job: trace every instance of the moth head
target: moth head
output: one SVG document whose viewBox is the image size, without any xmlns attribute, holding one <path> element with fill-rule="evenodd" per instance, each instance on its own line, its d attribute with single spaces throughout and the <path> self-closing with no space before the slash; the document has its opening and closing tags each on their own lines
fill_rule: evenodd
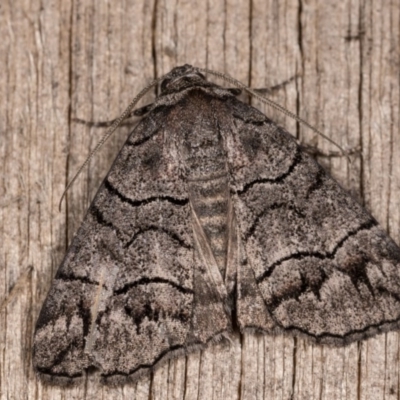
<svg viewBox="0 0 400 400">
<path fill-rule="evenodd" d="M 205 76 L 201 73 L 195 68 L 190 65 L 186 64 L 179 67 L 174 68 L 171 72 L 166 75 L 161 84 L 161 93 L 168 93 L 181 90 L 188 87 L 198 85 L 202 85 L 206 80 Z"/>
</svg>

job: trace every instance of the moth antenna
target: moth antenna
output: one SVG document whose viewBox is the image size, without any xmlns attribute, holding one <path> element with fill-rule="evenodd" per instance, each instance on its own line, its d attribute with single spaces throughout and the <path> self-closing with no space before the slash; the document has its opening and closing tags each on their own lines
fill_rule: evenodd
<svg viewBox="0 0 400 400">
<path fill-rule="evenodd" d="M 350 158 L 346 151 L 338 144 L 319 130 L 297 115 L 293 113 L 274 101 L 265 96 L 261 95 L 241 82 L 224 73 L 222 73 L 204 68 L 198 68 L 199 71 L 213 75 L 223 79 L 227 82 L 232 84 L 244 90 L 265 104 L 266 104 L 279 111 L 310 129 L 325 139 L 338 148 L 341 152 L 347 159 L 350 164 L 351 164 Z"/>
<path fill-rule="evenodd" d="M 134 107 L 143 96 L 154 86 L 164 79 L 165 75 L 153 81 L 144 88 L 140 92 L 130 103 L 121 115 L 116 119 L 115 119 L 110 128 L 109 128 L 95 147 L 89 154 L 85 161 L 78 170 L 72 179 L 68 183 L 60 199 L 59 206 L 59 211 L 61 211 L 62 202 L 67 192 L 72 185 L 93 157 L 104 144 L 116 130 L 127 116 L 129 115 Z"/>
</svg>

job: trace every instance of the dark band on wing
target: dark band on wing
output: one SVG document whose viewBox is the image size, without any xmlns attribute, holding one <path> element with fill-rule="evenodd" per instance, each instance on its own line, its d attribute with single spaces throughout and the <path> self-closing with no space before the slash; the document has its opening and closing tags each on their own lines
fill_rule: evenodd
<svg viewBox="0 0 400 400">
<path fill-rule="evenodd" d="M 373 336 L 378 332 L 384 332 L 394 328 L 392 326 L 399 327 L 400 321 L 400 315 L 398 318 L 386 320 L 382 320 L 379 322 L 374 324 L 370 324 L 362 329 L 358 329 L 350 330 L 346 333 L 342 335 L 327 332 L 323 332 L 318 334 L 311 334 L 308 330 L 292 325 L 288 326 L 284 326 L 278 322 L 277 323 L 281 326 L 284 331 L 291 331 L 300 333 L 305 336 L 313 338 L 317 343 L 323 343 L 329 341 L 324 339 L 336 339 L 343 340 L 344 343 L 349 343 L 355 339 L 351 338 L 354 337 L 359 336 L 359 339 L 365 339 L 366 337 Z"/>
<path fill-rule="evenodd" d="M 59 270 L 60 271 L 56 274 L 55 279 L 69 282 L 78 281 L 82 283 L 94 285 L 99 285 L 99 282 L 92 280 L 89 278 L 85 276 L 81 276 L 69 275 L 65 274 L 64 272 Z"/>
<path fill-rule="evenodd" d="M 294 211 L 297 215 L 298 217 L 302 218 L 306 218 L 306 215 L 297 207 L 294 204 L 285 202 L 282 202 L 278 203 L 274 203 L 270 205 L 267 209 L 263 210 L 260 214 L 256 216 L 253 223 L 248 230 L 244 236 L 244 240 L 247 241 L 254 233 L 262 217 L 264 217 L 268 212 L 282 208 L 284 208 L 290 211 Z"/>
<path fill-rule="evenodd" d="M 115 231 L 117 231 L 117 228 L 109 221 L 105 219 L 103 214 L 99 208 L 93 203 L 92 204 L 90 207 L 89 212 L 96 220 L 100 225 L 108 227 Z"/>
<path fill-rule="evenodd" d="M 83 371 L 77 373 L 69 374 L 65 372 L 60 372 L 54 371 L 54 367 L 62 363 L 68 354 L 75 346 L 75 345 L 72 341 L 66 348 L 59 352 L 49 367 L 45 367 L 35 366 L 36 369 L 41 373 L 54 377 L 54 376 L 58 377 L 77 378 L 82 376 L 83 375 Z"/>
<path fill-rule="evenodd" d="M 370 230 L 372 227 L 377 226 L 377 222 L 371 218 L 370 220 L 363 224 L 358 227 L 358 228 L 348 232 L 346 236 L 339 241 L 331 252 L 327 253 L 313 252 L 298 252 L 285 257 L 275 262 L 261 275 L 256 278 L 256 282 L 259 283 L 270 276 L 277 267 L 284 262 L 288 260 L 295 259 L 301 259 L 309 257 L 317 258 L 322 259 L 334 259 L 337 252 L 344 244 L 349 238 L 356 235 L 361 231 L 366 230 Z"/>
<path fill-rule="evenodd" d="M 174 205 L 179 206 L 183 206 L 188 205 L 189 199 L 180 199 L 169 196 L 162 196 L 150 197 L 146 199 L 140 200 L 134 200 L 127 197 L 123 194 L 107 179 L 106 179 L 104 183 L 104 187 L 108 190 L 109 193 L 118 197 L 121 201 L 129 204 L 134 207 L 139 207 L 148 204 L 152 202 L 161 201 L 166 201 Z"/>
<path fill-rule="evenodd" d="M 144 229 L 139 230 L 124 246 L 126 248 L 130 246 L 136 239 L 138 235 L 151 230 L 156 231 L 154 230 L 162 231 L 171 237 L 173 240 L 178 241 L 181 246 L 189 249 L 192 247 L 188 244 L 175 233 L 167 229 L 154 226 L 151 226 Z M 109 227 L 117 233 L 120 231 L 111 221 L 106 220 L 102 212 L 96 205 L 92 204 L 89 210 L 90 214 L 95 218 L 100 225 Z M 158 199 L 151 199 L 143 200 L 142 204 L 143 203 L 147 203 L 151 201 L 161 200 L 170 201 L 164 198 L 160 198 Z M 186 204 L 189 200 L 181 200 Z"/>
<path fill-rule="evenodd" d="M 163 278 L 159 277 L 149 278 L 145 277 L 135 281 L 127 284 L 123 287 L 114 291 L 114 295 L 124 294 L 128 292 L 132 288 L 142 285 L 147 285 L 153 283 L 157 283 L 166 284 L 174 288 L 180 292 L 184 294 L 193 294 L 194 292 L 193 290 L 180 285 L 168 279 Z"/>
<path fill-rule="evenodd" d="M 175 233 L 165 228 L 162 228 L 158 226 L 149 226 L 144 229 L 140 229 L 124 246 L 126 248 L 130 247 L 136 240 L 138 237 L 150 231 L 166 233 L 172 240 L 177 241 L 180 245 L 180 246 L 191 250 L 192 246 L 188 244 Z"/>
<path fill-rule="evenodd" d="M 106 374 L 102 374 L 101 376 L 106 379 L 107 377 L 111 377 L 115 375 L 129 376 L 137 372 L 141 369 L 147 369 L 151 368 L 165 357 L 169 353 L 176 351 L 182 350 L 182 352 L 186 352 L 191 347 L 199 346 L 199 348 L 204 347 L 217 336 L 227 331 L 223 330 L 216 333 L 205 342 L 197 342 L 191 343 L 187 346 L 182 345 L 178 345 L 172 346 L 160 353 L 160 355 L 151 363 L 143 364 L 127 372 L 115 370 Z"/>
<path fill-rule="evenodd" d="M 302 160 L 302 154 L 299 147 L 297 147 L 295 155 L 292 162 L 286 172 L 282 173 L 282 174 L 275 178 L 269 178 L 257 179 L 253 181 L 248 183 L 244 186 L 242 190 L 235 191 L 239 196 L 245 194 L 249 189 L 255 185 L 260 184 L 266 183 L 275 184 L 279 184 L 285 181 L 286 178 L 292 174 L 296 167 Z"/>
</svg>

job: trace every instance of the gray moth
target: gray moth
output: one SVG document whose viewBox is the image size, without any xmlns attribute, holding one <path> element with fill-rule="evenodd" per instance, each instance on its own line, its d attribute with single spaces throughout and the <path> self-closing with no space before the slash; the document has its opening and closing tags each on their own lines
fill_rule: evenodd
<svg viewBox="0 0 400 400">
<path fill-rule="evenodd" d="M 101 186 L 55 277 L 36 324 L 33 353 L 34 367 L 43 379 L 58 384 L 78 383 L 92 366 L 98 370 L 105 384 L 118 384 L 136 380 L 167 359 L 198 350 L 228 335 L 233 330 L 302 335 L 317 343 L 333 345 L 343 345 L 400 327 L 400 249 L 377 224 L 374 218 L 355 201 L 307 154 L 299 146 L 293 137 L 256 109 L 237 99 L 238 90 L 226 89 L 208 81 L 198 69 L 185 64 L 167 74 L 161 85 L 161 93 L 152 104 L 137 110 L 136 114 L 144 116 L 130 135 Z"/>
</svg>

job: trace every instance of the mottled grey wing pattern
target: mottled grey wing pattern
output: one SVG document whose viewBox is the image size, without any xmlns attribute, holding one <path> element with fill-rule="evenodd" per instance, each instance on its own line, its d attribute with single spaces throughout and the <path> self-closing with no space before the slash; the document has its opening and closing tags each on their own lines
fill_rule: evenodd
<svg viewBox="0 0 400 400">
<path fill-rule="evenodd" d="M 245 312 L 239 314 L 239 324 L 242 328 L 303 334 L 317 342 L 340 345 L 398 327 L 400 318 L 400 250 L 367 212 L 344 191 L 317 163 L 301 150 L 292 137 L 256 110 L 233 99 L 226 106 L 232 111 L 233 141 L 229 156 L 235 210 L 243 251 L 238 282 L 238 309 L 245 307 Z"/>
<path fill-rule="evenodd" d="M 185 185 L 180 176 L 179 159 L 174 157 L 173 144 L 169 130 L 171 108 L 163 107 L 143 119 L 131 135 L 98 192 L 56 276 L 37 323 L 34 344 L 34 362 L 36 370 L 48 381 L 67 384 L 78 381 L 83 375 L 85 369 L 91 366 L 98 368 L 107 383 L 116 383 L 137 378 L 159 362 L 176 354 L 203 347 L 210 340 L 225 332 L 230 324 L 220 300 L 214 294 L 194 246 L 191 210 Z"/>
<path fill-rule="evenodd" d="M 222 88 L 207 81 L 198 69 L 186 65 L 173 69 L 163 80 L 160 94 L 153 104 L 141 109 L 149 112 L 130 136 L 97 194 L 55 278 L 38 320 L 34 340 L 34 366 L 43 378 L 56 383 L 76 383 L 89 367 L 97 367 L 106 383 L 122 383 L 136 378 L 172 356 L 200 348 L 224 335 L 236 324 L 242 330 L 302 334 L 317 342 L 340 345 L 400 326 L 400 249 L 377 225 L 376 221 L 309 157 L 300 148 L 291 136 L 258 111 L 234 98 L 237 91 Z"/>
</svg>

